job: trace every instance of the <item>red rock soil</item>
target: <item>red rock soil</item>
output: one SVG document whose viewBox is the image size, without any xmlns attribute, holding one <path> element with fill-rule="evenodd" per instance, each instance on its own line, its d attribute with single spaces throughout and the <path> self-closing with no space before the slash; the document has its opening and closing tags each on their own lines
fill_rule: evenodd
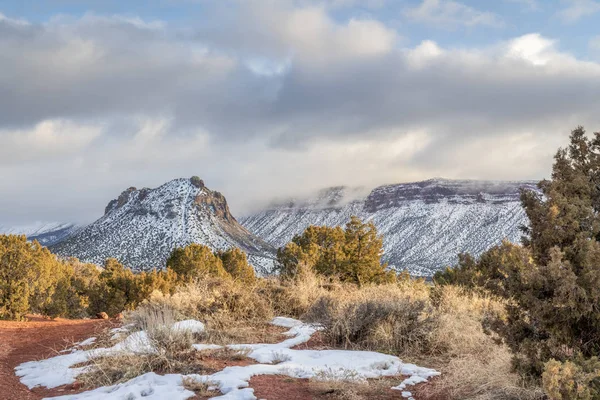
<svg viewBox="0 0 600 400">
<path fill-rule="evenodd" d="M 0 400 L 38 400 L 44 397 L 76 393 L 78 389 L 70 385 L 50 390 L 41 388 L 30 390 L 20 383 L 19 379 L 14 372 L 14 368 L 23 362 L 42 359 L 55 355 L 59 351 L 68 347 L 74 343 L 91 337 L 115 322 L 100 320 L 72 320 L 60 319 L 52 320 L 31 316 L 27 322 L 0 321 Z"/>
</svg>

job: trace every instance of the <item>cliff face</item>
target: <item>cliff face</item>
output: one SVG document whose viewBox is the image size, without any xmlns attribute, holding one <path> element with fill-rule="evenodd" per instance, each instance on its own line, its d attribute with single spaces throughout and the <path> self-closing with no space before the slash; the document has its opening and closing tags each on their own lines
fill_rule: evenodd
<svg viewBox="0 0 600 400">
<path fill-rule="evenodd" d="M 114 257 L 126 265 L 137 270 L 145 270 L 164 266 L 167 259 L 173 249 L 192 243 L 200 243 L 215 249 L 225 249 L 231 247 L 238 247 L 248 253 L 250 261 L 261 274 L 269 273 L 272 268 L 275 249 L 240 225 L 230 212 L 225 198 L 221 193 L 207 189 L 199 178 L 188 179 L 175 179 L 155 189 L 144 188 L 139 190 L 133 187 L 126 190 L 116 199 L 109 202 L 102 217 L 63 241 L 52 246 L 51 250 L 60 255 L 77 257 L 83 261 L 102 264 L 107 257 Z"/>
<path fill-rule="evenodd" d="M 521 233 L 519 227 L 528 223 L 519 200 L 521 188 L 535 190 L 534 182 L 498 182 L 433 179 L 427 181 L 403 184 L 381 186 L 364 195 L 357 189 L 338 187 L 322 191 L 312 198 L 300 200 L 291 200 L 241 218 L 240 222 L 252 232 L 277 247 L 282 246 L 310 225 L 344 225 L 353 214 L 365 220 L 373 221 L 384 238 L 384 260 L 398 270 L 406 269 L 414 275 L 430 276 L 437 270 L 456 263 L 458 253 L 463 252 L 478 254 L 505 239 L 515 242 L 520 241 Z"/>
</svg>

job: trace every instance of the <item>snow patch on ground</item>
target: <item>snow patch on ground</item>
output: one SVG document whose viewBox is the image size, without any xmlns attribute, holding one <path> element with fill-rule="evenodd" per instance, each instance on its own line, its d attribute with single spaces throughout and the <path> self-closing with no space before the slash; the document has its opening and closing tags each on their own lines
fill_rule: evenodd
<svg viewBox="0 0 600 400">
<path fill-rule="evenodd" d="M 96 342 L 96 337 L 91 337 L 87 339 L 77 343 L 76 346 L 78 347 L 82 347 L 91 345 Z"/>
<path fill-rule="evenodd" d="M 249 351 L 248 356 L 260 364 L 228 367 L 212 375 L 184 375 L 175 374 L 162 376 L 154 373 L 147 373 L 124 383 L 100 388 L 79 394 L 57 397 L 64 400 L 86 399 L 90 400 L 113 399 L 157 399 L 182 400 L 193 397 L 194 393 L 182 387 L 184 378 L 208 384 L 223 393 L 217 399 L 243 400 L 256 399 L 248 381 L 255 375 L 283 375 L 295 378 L 339 379 L 343 380 L 350 376 L 357 380 L 362 380 L 388 376 L 408 375 L 407 379 L 394 389 L 401 390 L 403 396 L 412 399 L 412 394 L 404 389 L 408 386 L 427 381 L 431 377 L 440 374 L 435 370 L 404 363 L 397 357 L 376 352 L 340 350 L 293 350 L 294 346 L 307 342 L 320 327 L 289 318 L 277 317 L 271 324 L 291 328 L 286 333 L 290 338 L 278 344 L 242 344 L 226 346 L 230 348 Z M 16 373 L 27 387 L 44 386 L 51 388 L 74 382 L 78 374 L 84 372 L 85 368 L 71 368 L 71 366 L 101 355 L 108 355 L 124 351 L 142 352 L 155 351 L 144 330 L 132 334 L 112 348 L 89 351 L 79 351 L 45 360 L 25 363 L 16 368 Z M 176 323 L 173 329 L 183 329 L 193 332 L 202 332 L 205 326 L 199 321 L 189 320 Z M 217 349 L 223 346 L 209 344 L 194 344 L 198 351 Z"/>
<path fill-rule="evenodd" d="M 176 331 L 187 331 L 191 333 L 201 333 L 205 331 L 205 326 L 202 322 L 195 320 L 186 320 L 178 322 L 172 325 L 172 329 Z"/>
</svg>

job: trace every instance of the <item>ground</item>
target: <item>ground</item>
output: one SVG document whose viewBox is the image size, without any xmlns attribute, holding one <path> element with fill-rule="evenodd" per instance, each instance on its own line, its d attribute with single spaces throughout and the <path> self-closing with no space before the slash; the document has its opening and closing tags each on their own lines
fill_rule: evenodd
<svg viewBox="0 0 600 400">
<path fill-rule="evenodd" d="M 89 320 L 52 320 L 31 316 L 29 322 L 18 322 L 0 321 L 0 400 L 39 400 L 43 398 L 77 393 L 83 390 L 75 385 L 67 385 L 52 389 L 36 388 L 29 390 L 21 384 L 13 369 L 23 362 L 48 358 L 82 340 L 99 335 L 101 331 L 119 325 L 117 321 Z M 405 378 L 400 376 L 371 380 L 369 385 L 351 385 L 349 392 L 349 385 L 339 386 L 312 382 L 307 379 L 299 379 L 278 375 L 257 375 L 248 382 L 258 398 L 269 400 L 295 400 L 314 399 L 318 400 L 361 399 L 383 400 L 402 399 L 401 391 L 389 389 L 399 384 Z M 210 351 L 199 353 L 198 361 L 217 372 L 228 366 L 238 365 L 243 366 L 256 363 L 249 358 L 231 359 L 213 356 Z M 292 348 L 298 350 L 328 350 L 318 332 L 307 341 Z M 192 399 L 203 400 L 207 397 L 196 396 Z"/>
<path fill-rule="evenodd" d="M 76 388 L 68 387 L 57 388 L 52 390 L 40 389 L 28 390 L 26 386 L 22 385 L 14 372 L 14 368 L 23 362 L 47 358 L 68 347 L 74 343 L 90 337 L 115 322 L 100 320 L 71 320 L 59 319 L 51 320 L 40 317 L 30 316 L 28 322 L 0 321 L 0 400 L 38 400 L 44 397 L 70 393 L 75 393 Z"/>
</svg>

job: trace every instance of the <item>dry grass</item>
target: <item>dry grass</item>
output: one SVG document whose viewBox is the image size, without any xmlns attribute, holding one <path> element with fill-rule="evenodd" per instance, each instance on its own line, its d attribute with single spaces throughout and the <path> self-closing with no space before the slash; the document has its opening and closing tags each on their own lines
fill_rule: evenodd
<svg viewBox="0 0 600 400">
<path fill-rule="evenodd" d="M 251 352 L 250 349 L 233 349 L 226 347 L 221 348 L 213 350 L 205 350 L 203 353 L 212 359 L 226 361 L 239 361 L 248 360 L 248 354 Z"/>
<path fill-rule="evenodd" d="M 222 345 L 237 344 L 274 343 L 278 343 L 286 338 L 281 334 L 288 330 L 285 328 L 277 327 L 270 324 L 266 321 L 254 321 L 250 324 L 243 321 L 229 321 L 226 325 L 220 324 L 214 324 L 212 321 L 207 323 L 206 330 L 198 343 L 206 343 Z"/>
<path fill-rule="evenodd" d="M 330 376 L 326 373 L 320 374 L 309 380 L 309 387 L 316 397 L 321 398 L 326 398 L 334 400 L 362 400 L 389 399 L 392 394 L 390 389 L 393 385 L 397 384 L 386 378 L 363 380 L 353 378 L 351 374 L 346 377 L 340 377 L 338 373 L 334 376 Z"/>
<path fill-rule="evenodd" d="M 91 358 L 87 372 L 79 376 L 78 380 L 86 387 L 94 387 L 111 385 L 122 382 L 151 371 L 161 373 L 201 373 L 204 369 L 198 361 L 198 353 L 192 346 L 199 338 L 196 334 L 187 330 L 173 329 L 173 324 L 177 321 L 175 310 L 165 305 L 146 305 L 127 315 L 127 321 L 134 324 L 138 328 L 146 331 L 150 343 L 155 350 L 154 352 L 146 352 L 124 351 L 116 354 Z"/>
<path fill-rule="evenodd" d="M 362 287 L 323 280 L 308 271 L 294 280 L 261 279 L 254 285 L 242 285 L 236 282 L 211 279 L 186 285 L 170 296 L 156 293 L 135 312 L 126 317 L 139 328 L 146 330 L 159 352 L 153 355 L 122 355 L 117 358 L 97 359 L 91 373 L 83 375 L 96 386 L 120 382 L 148 371 L 193 373 L 208 369 L 202 361 L 246 362 L 246 355 L 230 349 L 199 352 L 190 349 L 192 343 L 211 343 L 224 345 L 238 343 L 275 343 L 281 341 L 284 329 L 270 326 L 267 322 L 276 315 L 284 315 L 322 324 L 325 329 L 321 334 L 325 342 L 332 347 L 374 350 L 400 356 L 404 360 L 440 370 L 443 375 L 417 389 L 420 399 L 466 399 L 493 400 L 497 399 L 534 400 L 542 398 L 539 388 L 526 385 L 511 369 L 511 355 L 506 347 L 498 344 L 498 339 L 485 333 L 481 323 L 488 315 L 503 313 L 503 304 L 494 298 L 473 294 L 466 294 L 454 286 L 434 287 L 421 281 L 407 280 L 392 284 Z M 314 379 L 310 382 L 317 392 L 329 391 L 327 397 L 340 399 L 387 398 L 390 381 L 339 383 L 340 379 Z M 172 332 L 167 327 L 177 320 L 196 318 L 206 324 L 207 329 L 200 337 Z"/>
<path fill-rule="evenodd" d="M 325 295 L 318 299 L 304 316 L 306 320 L 321 324 L 325 327 L 323 334 L 326 342 L 335 347 L 375 350 L 405 356 L 418 353 L 425 353 L 429 350 L 432 333 L 435 329 L 436 319 L 432 317 L 433 311 L 424 290 L 424 283 L 414 282 L 412 286 L 404 284 L 402 285 L 390 284 Z"/>
<path fill-rule="evenodd" d="M 304 317 L 308 320 L 323 324 L 325 328 L 323 335 L 326 342 L 335 347 L 375 350 L 400 356 L 404 360 L 439 369 L 442 373 L 442 377 L 426 385 L 421 397 L 433 399 L 538 399 L 542 396 L 539 388 L 526 385 L 511 369 L 511 355 L 507 347 L 499 344 L 497 338 L 485 333 L 481 323 L 490 314 L 503 313 L 503 304 L 494 298 L 473 294 L 467 294 L 454 287 L 433 287 L 417 281 L 400 283 L 370 287 L 321 296 L 313 305 Z"/>
<path fill-rule="evenodd" d="M 183 377 L 183 386 L 184 388 L 193 392 L 199 397 L 203 398 L 207 398 L 214 397 L 222 394 L 217 390 L 209 390 L 215 386 L 211 381 L 204 382 L 200 381 L 191 377 Z"/>
<path fill-rule="evenodd" d="M 489 314 L 503 315 L 503 305 L 497 298 L 471 293 L 464 293 L 460 288 L 450 286 L 432 288 L 431 300 L 436 311 L 438 323 L 437 328 L 433 333 L 434 357 L 431 361 L 442 373 L 441 377 L 428 384 L 423 386 L 423 391 L 419 393 L 420 397 L 426 399 L 446 398 L 450 399 L 505 400 L 526 400 L 543 399 L 543 394 L 539 387 L 525 383 L 518 375 L 512 371 L 511 354 L 508 348 L 499 342 L 498 338 L 484 331 L 482 323 Z"/>
<path fill-rule="evenodd" d="M 317 275 L 313 272 L 308 270 L 303 270 L 300 274 L 293 279 L 269 279 L 265 280 L 259 290 L 262 295 L 271 299 L 273 310 L 278 315 L 298 318 L 307 312 L 317 299 L 329 293 L 344 291 L 344 285 L 337 283 L 332 283 Z"/>
<path fill-rule="evenodd" d="M 270 298 L 259 295 L 258 287 L 229 280 L 211 279 L 197 281 L 180 287 L 174 295 L 165 295 L 157 291 L 152 294 L 149 300 L 144 303 L 145 306 L 160 307 L 168 307 L 175 311 L 176 315 L 179 319 L 191 318 L 200 320 L 215 327 L 223 327 L 237 323 L 259 321 L 263 323 L 273 318 L 273 309 Z"/>
</svg>

